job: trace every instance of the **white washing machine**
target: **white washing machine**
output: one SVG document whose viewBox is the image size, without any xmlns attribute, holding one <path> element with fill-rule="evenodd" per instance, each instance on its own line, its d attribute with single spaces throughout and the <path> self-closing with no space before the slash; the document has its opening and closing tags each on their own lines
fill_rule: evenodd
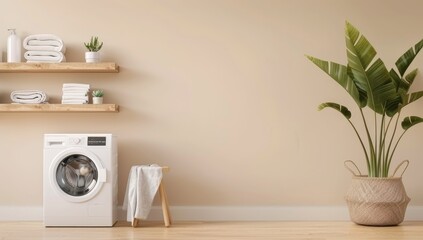
<svg viewBox="0 0 423 240">
<path fill-rule="evenodd" d="M 44 166 L 43 189 L 44 223 L 45 227 L 52 226 L 113 226 L 117 219 L 117 190 L 118 165 L 117 154 L 117 139 L 111 134 L 44 134 Z"/>
</svg>

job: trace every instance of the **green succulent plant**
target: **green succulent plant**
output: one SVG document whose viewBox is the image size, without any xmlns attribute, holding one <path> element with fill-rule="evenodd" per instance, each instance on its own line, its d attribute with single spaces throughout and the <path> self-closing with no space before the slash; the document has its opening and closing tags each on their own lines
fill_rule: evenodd
<svg viewBox="0 0 423 240">
<path fill-rule="evenodd" d="M 85 47 L 91 52 L 97 52 L 102 48 L 103 44 L 103 42 L 100 43 L 98 39 L 98 37 L 91 37 L 91 39 L 89 43 L 84 43 Z"/>
<path fill-rule="evenodd" d="M 382 60 L 376 57 L 377 52 L 367 39 L 350 23 L 346 22 L 345 34 L 347 58 L 347 64 L 343 65 L 338 63 L 326 61 L 310 56 L 306 57 L 338 83 L 348 92 L 358 107 L 364 127 L 361 134 L 351 120 L 352 115 L 348 108 L 337 103 L 329 102 L 320 104 L 318 109 L 332 108 L 341 113 L 349 122 L 357 136 L 364 152 L 369 177 L 388 177 L 390 165 L 395 151 L 405 132 L 418 123 L 423 122 L 423 118 L 415 116 L 405 117 L 401 124 L 403 131 L 399 131 L 398 126 L 401 110 L 409 104 L 417 100 L 423 96 L 423 91 L 409 93 L 410 88 L 417 74 L 417 68 L 406 74 L 408 68 L 423 46 L 423 39 L 406 51 L 395 63 L 396 69 L 388 70 Z M 365 107 L 371 108 L 372 112 L 370 116 L 363 113 Z"/>
<path fill-rule="evenodd" d="M 103 90 L 99 89 L 100 90 L 93 90 L 92 92 L 92 96 L 95 97 L 103 97 L 104 95 L 104 94 Z"/>
</svg>

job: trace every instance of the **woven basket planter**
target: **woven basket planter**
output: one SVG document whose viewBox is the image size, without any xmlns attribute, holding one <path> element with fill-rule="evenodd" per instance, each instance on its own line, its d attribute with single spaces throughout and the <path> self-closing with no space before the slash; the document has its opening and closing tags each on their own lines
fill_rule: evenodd
<svg viewBox="0 0 423 240">
<path fill-rule="evenodd" d="M 376 178 L 359 175 L 353 176 L 351 185 L 345 197 L 349 210 L 351 221 L 357 224 L 363 225 L 382 226 L 388 226 L 397 225 L 403 222 L 407 206 L 410 200 L 406 193 L 401 177 Z"/>
</svg>

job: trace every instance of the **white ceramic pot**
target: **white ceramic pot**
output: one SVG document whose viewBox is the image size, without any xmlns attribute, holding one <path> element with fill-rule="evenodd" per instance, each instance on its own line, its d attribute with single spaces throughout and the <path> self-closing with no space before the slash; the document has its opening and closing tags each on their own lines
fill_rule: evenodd
<svg viewBox="0 0 423 240">
<path fill-rule="evenodd" d="M 87 63 L 95 63 L 100 62 L 100 52 L 85 52 L 85 58 Z"/>
<path fill-rule="evenodd" d="M 93 104 L 102 104 L 103 102 L 103 97 L 93 97 L 92 100 L 93 100 Z"/>
</svg>

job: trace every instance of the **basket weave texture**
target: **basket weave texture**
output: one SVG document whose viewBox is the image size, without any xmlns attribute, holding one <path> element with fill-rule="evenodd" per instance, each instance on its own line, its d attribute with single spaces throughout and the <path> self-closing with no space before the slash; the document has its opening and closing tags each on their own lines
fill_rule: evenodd
<svg viewBox="0 0 423 240">
<path fill-rule="evenodd" d="M 361 225 L 384 226 L 400 224 L 404 219 L 405 212 L 410 199 L 407 195 L 401 177 L 375 178 L 364 176 L 354 176 L 350 187 L 345 197 L 349 209 L 351 221 Z"/>
</svg>

